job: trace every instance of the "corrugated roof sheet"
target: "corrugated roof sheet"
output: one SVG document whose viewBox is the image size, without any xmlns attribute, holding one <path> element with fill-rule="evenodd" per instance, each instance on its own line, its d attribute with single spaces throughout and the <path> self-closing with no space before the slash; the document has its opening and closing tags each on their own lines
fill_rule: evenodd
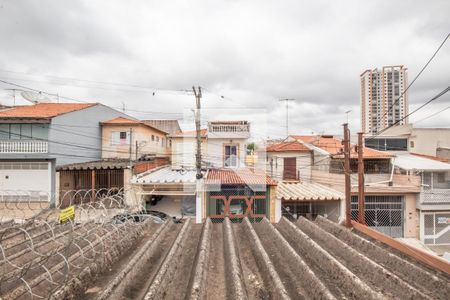
<svg viewBox="0 0 450 300">
<path fill-rule="evenodd" d="M 207 177 L 207 183 L 214 184 L 218 183 L 228 185 L 275 185 L 278 183 L 269 177 L 264 171 L 257 169 L 252 170 L 248 168 L 239 168 L 237 169 L 213 169 L 209 170 Z"/>
<path fill-rule="evenodd" d="M 97 103 L 37 103 L 39 104 L 30 105 L 16 106 L 10 109 L 0 111 L 0 118 L 28 118 L 37 119 L 44 118 L 46 119 L 51 118 L 67 113 L 80 110 L 86 108 L 97 105 Z"/>
<path fill-rule="evenodd" d="M 312 201 L 335 200 L 340 200 L 344 199 L 344 195 L 340 192 L 323 185 L 317 183 L 305 182 L 279 182 L 277 188 L 277 198 L 286 201 Z"/>
<path fill-rule="evenodd" d="M 450 159 L 442 157 L 438 157 L 430 155 L 427 155 L 415 153 L 409 153 L 415 156 L 423 157 L 429 159 L 438 161 L 446 163 L 450 163 Z"/>
<path fill-rule="evenodd" d="M 190 183 L 194 184 L 196 181 L 196 170 L 176 170 L 169 167 L 163 167 L 165 168 L 158 169 L 150 172 L 146 172 L 137 176 L 133 181 L 134 183 L 149 184 L 154 184 L 175 183 Z"/>
<path fill-rule="evenodd" d="M 450 171 L 450 164 L 443 162 L 431 159 L 424 157 L 413 155 L 409 153 L 396 153 L 396 156 L 393 162 L 394 166 L 398 167 L 405 170 L 422 170 L 427 171 L 425 170 L 432 171 Z"/>
<path fill-rule="evenodd" d="M 129 160 L 121 159 L 109 159 L 107 160 L 103 160 L 87 162 L 70 164 L 64 165 L 57 167 L 58 172 L 59 171 L 72 170 L 86 170 L 113 169 L 124 169 L 128 167 L 129 165 Z"/>
</svg>

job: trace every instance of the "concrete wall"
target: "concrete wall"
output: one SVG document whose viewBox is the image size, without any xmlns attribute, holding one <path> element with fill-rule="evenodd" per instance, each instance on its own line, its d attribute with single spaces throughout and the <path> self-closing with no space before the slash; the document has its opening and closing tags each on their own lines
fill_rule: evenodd
<svg viewBox="0 0 450 300">
<path fill-rule="evenodd" d="M 266 171 L 269 176 L 276 179 L 281 180 L 283 176 L 284 164 L 284 158 L 296 157 L 296 174 L 300 174 L 300 179 L 309 181 L 311 178 L 311 154 L 303 152 L 267 152 L 267 158 Z"/>
<path fill-rule="evenodd" d="M 209 139 L 208 137 L 207 144 L 207 151 L 205 156 L 205 160 L 209 162 L 214 167 L 220 168 L 224 166 L 225 145 L 237 145 L 238 167 L 245 167 L 246 149 L 246 139 L 232 139 L 228 138 L 218 139 L 219 138 Z"/>
<path fill-rule="evenodd" d="M 419 214 L 416 208 L 416 200 L 417 194 L 404 194 L 404 217 L 405 221 L 404 226 L 404 238 L 419 238 Z"/>
<path fill-rule="evenodd" d="M 49 156 L 56 159 L 56 166 L 67 164 L 91 161 L 101 159 L 101 155 L 102 139 L 100 122 L 106 121 L 118 117 L 130 117 L 125 114 L 103 105 L 98 103 L 98 105 L 90 107 L 77 111 L 61 115 L 53 119 L 50 125 L 49 134 Z"/>
<path fill-rule="evenodd" d="M 177 167 L 183 166 L 191 168 L 195 168 L 196 139 L 193 137 L 178 137 L 176 138 L 172 138 L 172 154 L 171 156 L 172 166 Z M 203 137 L 201 147 L 202 154 L 206 153 L 207 149 L 207 142 Z"/>
<path fill-rule="evenodd" d="M 138 144 L 138 153 L 137 158 L 138 158 L 145 154 L 155 154 L 159 156 L 168 156 L 170 153 L 170 144 L 166 134 L 147 126 L 143 125 L 104 125 L 102 129 L 102 158 L 119 158 L 126 159 L 130 158 L 130 144 L 116 145 L 112 144 L 112 139 L 111 137 L 113 132 L 130 132 L 130 128 L 132 128 L 131 146 L 131 158 L 136 160 L 136 141 Z"/>
<path fill-rule="evenodd" d="M 437 148 L 441 147 L 446 148 L 450 148 L 450 128 L 414 128 L 410 137 L 409 142 L 409 148 L 412 153 L 416 153 L 420 154 L 436 156 Z M 411 143 L 412 141 L 414 144 L 413 146 Z"/>
</svg>

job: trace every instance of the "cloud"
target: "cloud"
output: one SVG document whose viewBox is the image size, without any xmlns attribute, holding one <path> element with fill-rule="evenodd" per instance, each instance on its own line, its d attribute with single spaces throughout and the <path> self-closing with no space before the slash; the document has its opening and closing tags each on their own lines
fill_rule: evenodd
<svg viewBox="0 0 450 300">
<path fill-rule="evenodd" d="M 162 112 L 169 114 L 132 113 L 141 117 L 167 117 L 182 114 L 184 109 L 192 107 L 194 103 L 193 97 L 181 92 L 169 92 L 161 89 L 181 90 L 190 88 L 193 84 L 204 86 L 209 93 L 205 93 L 205 105 L 211 107 L 259 107 L 268 110 L 268 123 L 273 125 L 272 131 L 280 135 L 284 134 L 284 106 L 276 100 L 287 97 L 297 99 L 291 110 L 291 132 L 320 131 L 339 133 L 347 110 L 353 110 L 349 117 L 353 132 L 359 130 L 359 74 L 365 69 L 400 63 L 408 67 L 410 80 L 418 73 L 448 32 L 450 21 L 447 15 L 450 5 L 449 1 L 378 1 L 374 2 L 350 1 L 263 1 L 251 0 L 219 1 L 117 1 L 97 1 L 0 1 L 0 38 L 3 42 L 0 51 L 0 69 L 4 69 L 41 75 L 33 76 L 0 72 L 0 78 L 11 77 L 21 83 L 82 99 L 94 99 L 120 108 L 123 101 L 128 109 Z M 448 85 L 448 67 L 450 63 L 450 42 L 448 42 L 428 68 L 410 90 L 409 98 L 412 105 L 423 103 Z M 42 75 L 50 75 L 149 86 L 144 89 L 54 79 Z M 446 122 L 436 119 L 436 124 L 442 126 Z M 441 102 L 450 101 L 447 95 Z"/>
</svg>

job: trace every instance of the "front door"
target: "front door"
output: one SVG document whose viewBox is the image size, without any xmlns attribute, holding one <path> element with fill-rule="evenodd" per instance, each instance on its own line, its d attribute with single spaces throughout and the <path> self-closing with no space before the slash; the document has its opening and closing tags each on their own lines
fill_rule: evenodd
<svg viewBox="0 0 450 300">
<path fill-rule="evenodd" d="M 290 158 L 284 158 L 283 178 L 283 180 L 295 180 L 297 179 L 296 172 L 296 158 L 294 157 Z"/>
</svg>

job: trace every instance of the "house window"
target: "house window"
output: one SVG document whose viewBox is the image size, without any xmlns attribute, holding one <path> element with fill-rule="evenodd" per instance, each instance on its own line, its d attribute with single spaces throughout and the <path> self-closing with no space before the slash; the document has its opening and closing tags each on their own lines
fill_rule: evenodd
<svg viewBox="0 0 450 300">
<path fill-rule="evenodd" d="M 114 145 L 125 145 L 130 144 L 130 139 L 129 132 L 123 131 L 119 132 L 112 132 L 111 135 L 111 144 Z"/>
<path fill-rule="evenodd" d="M 153 135 L 151 135 L 151 141 L 155 141 L 155 136 Z"/>
<path fill-rule="evenodd" d="M 159 142 L 159 136 L 156 136 L 156 142 L 160 143 Z"/>
<path fill-rule="evenodd" d="M 164 138 L 160 139 L 162 140 L 162 147 L 166 146 L 165 145 L 165 139 Z"/>
<path fill-rule="evenodd" d="M 410 148 L 414 148 L 414 141 L 410 141 Z"/>
<path fill-rule="evenodd" d="M 224 161 L 224 166 L 227 167 L 236 167 L 237 165 L 237 145 L 225 145 L 224 154 L 225 152 Z"/>
</svg>

